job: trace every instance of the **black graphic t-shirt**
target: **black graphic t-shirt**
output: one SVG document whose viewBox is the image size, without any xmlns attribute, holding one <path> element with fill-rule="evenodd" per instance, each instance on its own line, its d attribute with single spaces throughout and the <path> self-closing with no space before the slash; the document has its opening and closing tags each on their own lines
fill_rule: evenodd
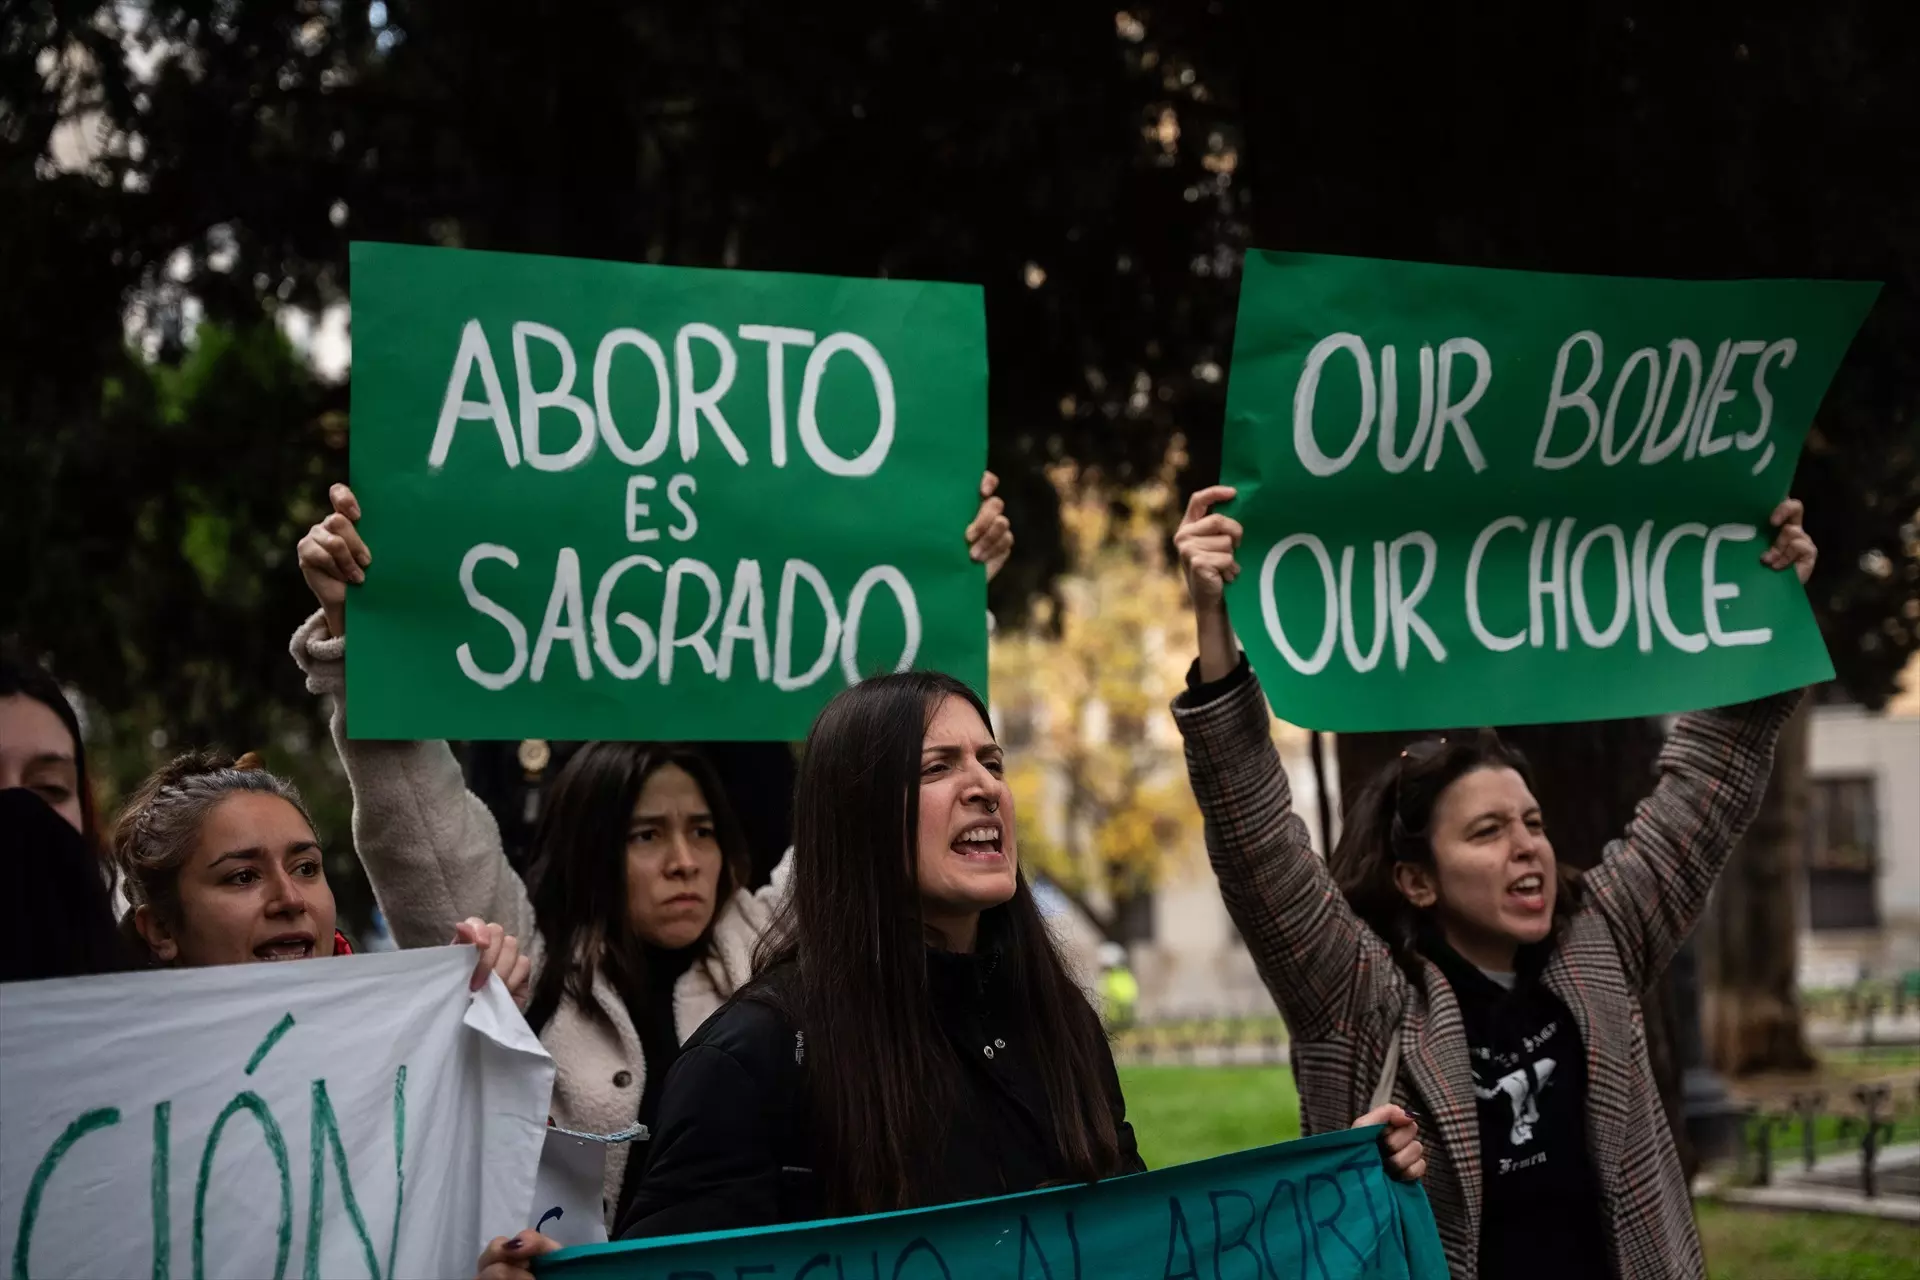
<svg viewBox="0 0 1920 1280">
<path fill-rule="evenodd" d="M 1443 971 L 1459 1003 L 1466 1028 L 1480 1123 L 1483 1199 L 1479 1276 L 1484 1280 L 1551 1275 L 1556 1280 L 1614 1280 L 1600 1203 L 1600 1187 L 1592 1166 L 1585 1130 L 1586 1060 L 1581 1036 L 1566 1005 L 1538 981 L 1548 953 L 1547 945 L 1522 948 L 1510 986 L 1498 982 L 1459 956 L 1437 936 L 1424 936 L 1419 949 Z"/>
</svg>

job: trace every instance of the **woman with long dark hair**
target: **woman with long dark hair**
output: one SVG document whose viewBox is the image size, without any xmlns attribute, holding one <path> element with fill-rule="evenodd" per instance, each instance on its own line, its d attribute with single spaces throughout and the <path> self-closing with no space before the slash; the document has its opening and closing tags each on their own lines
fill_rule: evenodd
<svg viewBox="0 0 1920 1280">
<path fill-rule="evenodd" d="M 1394 1096 L 1428 1115 L 1426 1183 L 1453 1274 L 1491 1280 L 1550 1272 L 1567 1280 L 1704 1274 L 1690 1199 L 1652 1075 L 1638 1001 L 1685 940 L 1726 860 L 1757 808 L 1771 768 L 1773 745 L 1799 691 L 1679 718 L 1660 756 L 1657 781 L 1624 833 L 1582 879 L 1558 864 L 1524 758 L 1490 732 L 1415 742 L 1359 792 L 1328 862 L 1315 855 L 1270 737 L 1269 707 L 1231 632 L 1222 589 L 1238 575 L 1239 523 L 1208 508 L 1235 493 L 1221 486 L 1195 493 L 1176 538 L 1196 613 L 1200 654 L 1175 709 L 1224 899 L 1289 1027 L 1306 1131 L 1337 1128 L 1385 1074 Z M 1762 561 L 1807 580 L 1817 555 L 1792 499 L 1772 513 L 1777 535 Z"/>
<path fill-rule="evenodd" d="M 1108 1044 L 1096 1014 L 1063 965 L 1019 867 L 1014 801 L 983 702 L 965 684 L 938 673 L 914 672 L 869 679 L 837 696 L 820 714 L 807 740 L 796 790 L 793 892 L 766 944 L 758 976 L 688 1042 L 668 1079 L 654 1155 L 620 1229 L 625 1238 L 658 1237 L 937 1205 L 1143 1171 Z M 1423 1148 L 1402 1109 L 1380 1105 L 1354 1124 L 1389 1126 L 1381 1148 L 1394 1177 L 1417 1180 L 1425 1171 Z M 529 1280 L 532 1259 L 559 1246 L 535 1231 L 494 1239 L 478 1262 L 482 1280 Z"/>
<path fill-rule="evenodd" d="M 757 980 L 689 1043 L 670 1080 L 653 1161 L 622 1229 L 629 1235 L 664 1235 L 936 1204 L 1136 1171 L 1142 1168 L 1099 1020 L 1059 959 L 1019 867 L 1012 797 L 984 706 L 967 686 L 944 675 L 916 672 L 870 679 L 842 693 L 823 710 L 807 740 L 796 791 L 794 890 Z"/>
<path fill-rule="evenodd" d="M 669 1085 L 654 1162 L 622 1227 L 628 1235 L 661 1235 L 938 1204 L 1142 1169 L 1103 1030 L 1057 954 L 1019 867 L 1013 800 L 983 703 L 967 686 L 942 674 L 914 672 L 865 680 L 824 708 L 809 736 L 796 787 L 794 890 L 756 982 L 691 1042 Z"/>
<path fill-rule="evenodd" d="M 533 863 L 524 883 L 506 856 L 493 815 L 470 790 L 446 741 L 358 741 L 345 735 L 343 636 L 324 636 L 317 618 L 294 635 L 294 651 L 313 691 L 331 696 L 333 737 L 353 790 L 355 847 L 397 942 L 403 947 L 438 945 L 461 923 L 487 919 L 524 941 L 533 972 L 527 1018 L 558 1066 L 550 1114 L 553 1123 L 583 1132 L 612 1133 L 638 1123 L 652 1128 L 665 1074 L 684 1039 L 751 977 L 751 957 L 785 883 L 784 866 L 759 894 L 745 889 L 747 853 L 710 765 L 695 747 L 594 741 L 575 752 L 557 777 L 535 832 Z M 609 1144 L 603 1185 L 604 1211 L 612 1222 L 626 1185 L 633 1146 Z"/>
<path fill-rule="evenodd" d="M 527 883 L 523 885 L 504 852 L 499 827 L 482 801 L 468 790 L 458 762 L 445 741 L 395 742 L 349 739 L 345 723 L 345 604 L 350 584 L 365 580 L 373 555 L 359 534 L 360 505 L 346 485 L 330 491 L 331 513 L 301 540 L 297 558 L 321 608 L 294 635 L 291 648 L 312 692 L 330 697 L 333 738 L 353 789 L 355 846 L 400 946 L 438 945 L 456 922 L 480 916 L 527 940 L 535 971 L 527 1018 L 558 1065 L 551 1119 L 565 1128 L 608 1134 L 640 1123 L 655 1131 L 664 1080 L 685 1039 L 750 978 L 756 948 L 786 891 L 788 859 L 775 868 L 768 885 L 749 891 L 750 854 L 712 764 L 695 745 L 594 741 L 576 751 L 555 779 L 536 828 Z M 1003 560 L 1013 541 L 998 499 L 986 494 L 965 539 L 991 571 Z M 608 1146 L 602 1205 L 611 1226 L 639 1178 L 633 1146 Z"/>
</svg>

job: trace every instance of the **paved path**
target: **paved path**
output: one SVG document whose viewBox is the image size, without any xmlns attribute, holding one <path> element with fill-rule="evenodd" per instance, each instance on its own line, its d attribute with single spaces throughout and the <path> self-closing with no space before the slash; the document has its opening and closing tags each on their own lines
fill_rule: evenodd
<svg viewBox="0 0 1920 1280">
<path fill-rule="evenodd" d="M 1730 1188 L 1705 1187 L 1705 1193 L 1728 1203 L 1766 1208 L 1848 1213 L 1920 1224 L 1920 1143 L 1906 1143 L 1885 1147 L 1875 1165 L 1879 1194 L 1871 1199 L 1861 1192 L 1859 1152 L 1851 1151 L 1820 1159 L 1810 1171 L 1797 1164 L 1775 1167 L 1772 1186 L 1764 1187 Z"/>
</svg>

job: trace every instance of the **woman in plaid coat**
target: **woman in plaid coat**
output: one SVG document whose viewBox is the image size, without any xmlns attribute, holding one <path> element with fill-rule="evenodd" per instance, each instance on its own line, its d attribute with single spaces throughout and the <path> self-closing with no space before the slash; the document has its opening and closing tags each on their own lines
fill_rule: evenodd
<svg viewBox="0 0 1920 1280">
<path fill-rule="evenodd" d="M 1649 1064 L 1639 996 L 1662 972 L 1703 909 L 1714 881 L 1761 800 L 1777 735 L 1798 693 L 1681 717 L 1663 748 L 1654 789 L 1596 868 L 1582 876 L 1558 867 L 1521 757 L 1492 735 L 1416 743 L 1354 800 L 1340 844 L 1326 863 L 1314 854 L 1271 739 L 1267 705 L 1229 627 L 1222 590 L 1238 573 L 1239 524 L 1209 509 L 1235 493 L 1217 486 L 1194 495 L 1176 539 L 1198 620 L 1200 657 L 1174 709 L 1224 899 L 1288 1025 L 1306 1131 L 1336 1129 L 1365 1107 L 1398 1044 L 1392 1101 L 1425 1114 L 1426 1184 L 1455 1277 L 1633 1278 L 1705 1275 L 1690 1199 Z M 1773 513 L 1778 536 L 1762 559 L 1807 581 L 1816 553 L 1791 499 Z"/>
</svg>

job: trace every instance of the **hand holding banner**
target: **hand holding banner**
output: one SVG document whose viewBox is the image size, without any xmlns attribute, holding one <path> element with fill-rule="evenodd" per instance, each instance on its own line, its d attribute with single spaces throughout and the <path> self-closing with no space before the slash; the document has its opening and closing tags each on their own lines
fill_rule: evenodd
<svg viewBox="0 0 1920 1280">
<path fill-rule="evenodd" d="M 471 994 L 472 948 L 452 948 L 0 985 L 0 1238 L 15 1276 L 464 1276 L 487 1239 L 524 1221 L 531 1199 L 555 1068 L 497 980 Z"/>
<path fill-rule="evenodd" d="M 1239 491 L 1229 512 L 1245 526 L 1240 578 L 1226 592 L 1239 634 L 1279 716 L 1310 728 L 1353 731 L 1614 718 L 1724 705 L 1830 678 L 1832 671 L 1799 582 L 1759 563 L 1812 417 L 1878 286 L 1827 282 L 1681 282 L 1488 270 L 1257 251 L 1247 256 L 1229 395 L 1222 481 Z"/>
<path fill-rule="evenodd" d="M 1389 1178 L 1379 1152 L 1379 1125 L 1321 1135 L 1087 1186 L 1062 1187 L 964 1204 L 813 1223 L 566 1249 L 538 1260 L 538 1274 L 558 1280 L 706 1280 L 752 1276 L 773 1280 L 885 1277 L 965 1280 L 1195 1280 L 1202 1276 L 1273 1276 L 1287 1280 L 1445 1280 L 1448 1268 L 1424 1189 Z"/>
</svg>

